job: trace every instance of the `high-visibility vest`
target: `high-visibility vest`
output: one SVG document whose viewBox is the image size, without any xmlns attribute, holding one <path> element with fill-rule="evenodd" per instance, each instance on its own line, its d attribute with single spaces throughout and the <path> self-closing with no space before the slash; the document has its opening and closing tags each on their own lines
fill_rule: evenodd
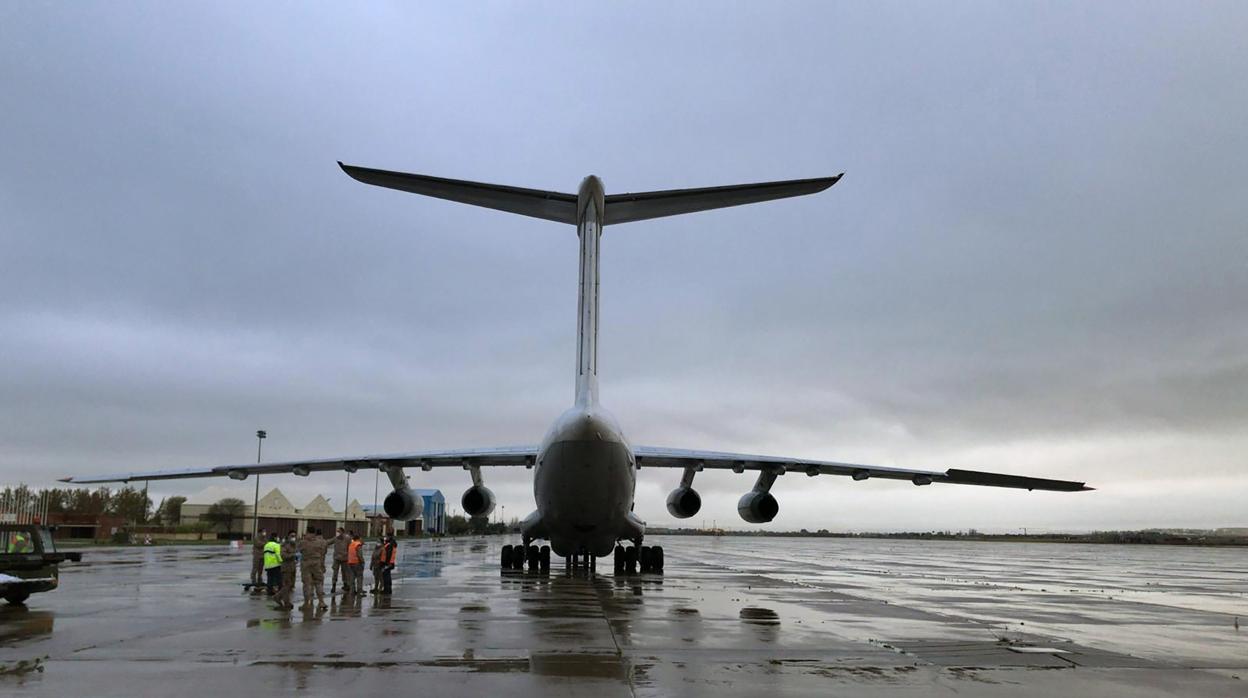
<svg viewBox="0 0 1248 698">
<path fill-rule="evenodd" d="M 264 569 L 270 569 L 280 567 L 282 563 L 281 546 L 275 541 L 270 541 L 264 545 Z"/>
<path fill-rule="evenodd" d="M 388 547 L 388 553 L 382 561 L 392 566 L 396 563 L 397 551 L 397 544 L 393 542 L 389 542 L 385 545 Z"/>
<path fill-rule="evenodd" d="M 363 544 L 361 540 L 354 540 L 349 544 L 348 551 L 348 558 L 347 563 L 353 565 L 362 563 L 359 552 Z"/>
</svg>

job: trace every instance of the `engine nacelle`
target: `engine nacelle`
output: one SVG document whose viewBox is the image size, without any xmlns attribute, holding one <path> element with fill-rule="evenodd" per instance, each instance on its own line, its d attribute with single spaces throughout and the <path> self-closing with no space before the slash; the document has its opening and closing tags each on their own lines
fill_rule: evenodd
<svg viewBox="0 0 1248 698">
<path fill-rule="evenodd" d="M 466 514 L 472 517 L 488 516 L 494 509 L 496 502 L 494 492 L 482 485 L 474 485 L 464 492 L 461 498 L 461 504 Z"/>
<path fill-rule="evenodd" d="M 684 519 L 689 518 L 697 514 L 701 506 L 701 497 L 692 487 L 682 486 L 673 490 L 667 497 L 667 509 L 673 517 Z"/>
<path fill-rule="evenodd" d="M 768 492 L 762 492 L 754 490 L 747 493 L 741 497 L 738 503 L 738 513 L 743 520 L 750 523 L 766 523 L 772 521 L 778 513 L 779 506 L 775 497 Z"/>
<path fill-rule="evenodd" d="M 405 521 L 420 518 L 423 514 L 423 499 L 410 490 L 406 489 L 399 489 L 393 491 L 384 498 L 383 507 L 386 515 L 395 520 Z"/>
</svg>

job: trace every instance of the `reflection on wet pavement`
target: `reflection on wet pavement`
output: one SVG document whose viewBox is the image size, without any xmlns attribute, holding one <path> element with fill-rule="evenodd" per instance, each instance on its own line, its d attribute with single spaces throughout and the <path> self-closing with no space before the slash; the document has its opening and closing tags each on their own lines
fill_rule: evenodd
<svg viewBox="0 0 1248 698">
<path fill-rule="evenodd" d="M 188 680 L 221 691 L 412 692 L 414 688 L 452 695 L 706 695 L 871 693 L 875 695 L 964 694 L 1247 695 L 1248 631 L 1234 628 L 1234 618 L 1248 618 L 1248 562 L 1240 551 L 906 541 L 667 538 L 668 570 L 664 576 L 497 570 L 498 547 L 513 540 L 479 538 L 404 542 L 393 596 L 334 597 L 328 610 L 278 611 L 268 597 L 240 593 L 248 562 L 243 554 L 215 548 L 90 549 L 83 564 L 64 567 L 61 590 L 32 599 L 31 608 L 0 608 L 0 689 L 7 695 L 165 695 Z"/>
</svg>

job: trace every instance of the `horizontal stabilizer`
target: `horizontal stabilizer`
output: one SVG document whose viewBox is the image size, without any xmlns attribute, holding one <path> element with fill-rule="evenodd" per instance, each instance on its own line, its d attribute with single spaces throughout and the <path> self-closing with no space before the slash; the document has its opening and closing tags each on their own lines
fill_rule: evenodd
<svg viewBox="0 0 1248 698">
<path fill-rule="evenodd" d="M 604 225 L 617 224 L 767 201 L 816 193 L 829 188 L 841 178 L 843 174 L 831 177 L 691 189 L 686 189 L 609 195 L 605 197 Z"/>
<path fill-rule="evenodd" d="M 567 224 L 576 224 L 577 197 L 571 194 L 459 180 L 345 165 L 339 161 L 340 167 L 351 177 L 363 183 L 424 195 Z"/>
</svg>

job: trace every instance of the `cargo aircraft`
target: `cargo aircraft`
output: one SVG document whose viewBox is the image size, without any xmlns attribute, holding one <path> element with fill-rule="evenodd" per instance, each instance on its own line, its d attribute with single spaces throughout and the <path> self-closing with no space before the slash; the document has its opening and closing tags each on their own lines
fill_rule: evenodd
<svg viewBox="0 0 1248 698">
<path fill-rule="evenodd" d="M 549 569 L 551 550 L 571 566 L 593 566 L 597 557 L 613 555 L 616 572 L 661 572 L 665 564 L 662 546 L 643 546 L 646 524 L 633 512 L 636 471 L 644 467 L 674 469 L 681 477 L 665 502 L 671 515 L 684 520 L 698 513 L 702 500 L 693 486 L 696 474 L 708 468 L 757 473 L 753 486 L 737 503 L 741 519 L 756 524 L 773 521 L 780 507 L 771 491 L 778 477 L 788 473 L 847 476 L 858 482 L 876 479 L 906 480 L 920 486 L 942 483 L 1070 492 L 1090 489 L 1084 483 L 959 469 L 925 470 L 784 457 L 631 445 L 615 417 L 600 403 L 597 358 L 600 243 L 604 227 L 663 217 L 818 193 L 837 183 L 841 176 L 705 188 L 607 195 L 598 176 L 586 176 L 575 195 L 345 165 L 338 163 L 347 175 L 363 183 L 573 225 L 579 237 L 579 296 L 575 401 L 556 419 L 538 445 L 383 454 L 68 478 L 63 481 L 82 484 L 143 481 L 218 476 L 242 480 L 253 474 L 290 473 L 299 476 L 333 470 L 379 469 L 394 487 L 384 500 L 384 512 L 397 521 L 421 516 L 421 500 L 410 487 L 405 469 L 462 468 L 470 473 L 471 485 L 460 498 L 464 511 L 471 516 L 488 516 L 495 506 L 495 496 L 485 484 L 482 470 L 492 467 L 523 467 L 532 470 L 536 510 L 520 523 L 523 544 L 503 547 L 500 564 L 505 568 Z M 544 539 L 550 546 L 533 545 Z"/>
</svg>

